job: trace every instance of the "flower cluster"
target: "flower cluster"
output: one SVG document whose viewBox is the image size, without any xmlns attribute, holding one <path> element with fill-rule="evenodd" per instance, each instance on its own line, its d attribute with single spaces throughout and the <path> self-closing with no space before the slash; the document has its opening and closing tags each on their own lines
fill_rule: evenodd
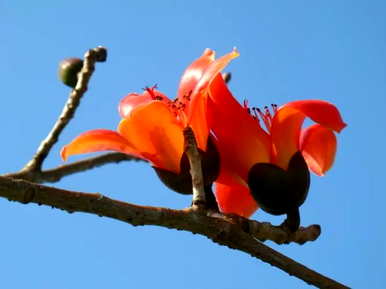
<svg viewBox="0 0 386 289">
<path fill-rule="evenodd" d="M 171 188 L 181 193 L 191 193 L 189 167 L 184 150 L 183 130 L 188 126 L 193 129 L 203 160 L 203 170 L 206 187 L 211 195 L 212 182 L 215 182 L 215 196 L 220 211 L 248 217 L 259 207 L 272 214 L 298 214 L 298 207 L 305 201 L 309 184 L 309 170 L 320 176 L 332 167 L 337 145 L 335 132 L 339 132 L 346 126 L 334 104 L 319 100 L 305 100 L 291 102 L 279 107 L 275 105 L 261 109 L 238 103 L 229 90 L 220 72 L 239 54 L 235 50 L 217 59 L 213 50 L 206 49 L 203 54 L 186 69 L 181 79 L 176 99 L 172 101 L 155 87 L 146 88 L 142 94 L 131 93 L 122 99 L 119 105 L 119 112 L 122 118 L 116 131 L 99 129 L 83 133 L 62 149 L 61 155 L 64 160 L 70 155 L 108 150 L 116 151 L 137 156 L 151 162 L 161 179 Z M 307 128 L 302 128 L 305 118 L 309 118 L 316 123 Z"/>
</svg>

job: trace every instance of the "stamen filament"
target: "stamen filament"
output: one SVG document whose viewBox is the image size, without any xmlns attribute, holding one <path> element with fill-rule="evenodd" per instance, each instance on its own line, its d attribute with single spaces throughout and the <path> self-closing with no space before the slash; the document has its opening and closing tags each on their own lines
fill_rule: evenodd
<svg viewBox="0 0 386 289">
<path fill-rule="evenodd" d="M 243 103 L 243 108 L 247 110 L 250 115 L 259 122 L 261 120 L 263 121 L 266 128 L 268 132 L 270 132 L 272 123 L 272 120 L 277 111 L 277 105 L 275 104 L 271 104 L 272 112 L 272 114 L 268 106 L 265 106 L 263 110 L 260 109 L 256 107 L 253 107 L 249 108 L 247 99 L 246 101 L 245 99 Z"/>
</svg>

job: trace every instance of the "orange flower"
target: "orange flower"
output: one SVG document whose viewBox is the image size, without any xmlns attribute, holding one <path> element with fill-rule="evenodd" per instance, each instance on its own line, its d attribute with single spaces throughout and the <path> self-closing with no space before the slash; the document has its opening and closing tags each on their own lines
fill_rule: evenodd
<svg viewBox="0 0 386 289">
<path fill-rule="evenodd" d="M 237 102 L 228 89 L 225 83 L 220 77 L 216 77 L 209 89 L 212 92 L 208 101 L 208 110 L 209 124 L 216 138 L 216 144 L 220 153 L 221 163 L 220 175 L 216 183 L 216 196 L 219 207 L 224 213 L 234 213 L 248 218 L 258 207 L 256 199 L 261 199 L 258 194 L 267 190 L 267 182 L 260 183 L 263 174 L 265 179 L 275 175 L 275 179 L 271 182 L 275 186 L 275 182 L 287 183 L 292 181 L 285 176 L 285 172 L 293 172 L 297 175 L 302 175 L 304 180 L 301 189 L 308 189 L 308 172 L 302 172 L 302 162 L 306 162 L 308 168 L 318 175 L 322 175 L 333 165 L 336 149 L 336 138 L 334 132 L 339 132 L 346 126 L 335 106 L 325 101 L 315 100 L 294 101 L 286 104 L 279 108 L 272 104 L 272 112 L 267 107 L 262 111 L 256 108 L 249 108 L 245 102 L 244 107 Z M 301 129 L 306 116 L 316 123 L 305 129 Z M 263 188 L 256 188 L 255 176 Z M 261 166 L 257 169 L 255 164 L 270 164 L 267 166 Z M 259 120 L 264 123 L 265 129 L 260 125 Z M 260 203 L 264 210 L 271 211 Z M 260 175 L 254 175 L 258 171 Z M 275 192 L 267 192 L 268 195 Z M 292 164 L 288 167 L 292 159 Z M 300 150 L 301 154 L 297 154 Z"/>
<path fill-rule="evenodd" d="M 61 156 L 65 160 L 71 155 L 109 150 L 116 151 L 140 157 L 151 162 L 154 167 L 169 171 L 178 174 L 181 169 L 180 164 L 184 149 L 183 129 L 187 126 L 192 127 L 197 140 L 198 146 L 202 151 L 206 150 L 209 132 L 206 115 L 206 109 L 207 97 L 212 81 L 229 62 L 239 54 L 235 50 L 216 60 L 214 51 L 206 49 L 203 54 L 186 69 L 181 79 L 176 100 L 172 101 L 153 87 L 147 89 L 141 94 L 132 93 L 123 98 L 119 105 L 119 112 L 123 119 L 119 123 L 117 131 L 99 129 L 86 132 L 80 135 L 62 149 Z"/>
</svg>

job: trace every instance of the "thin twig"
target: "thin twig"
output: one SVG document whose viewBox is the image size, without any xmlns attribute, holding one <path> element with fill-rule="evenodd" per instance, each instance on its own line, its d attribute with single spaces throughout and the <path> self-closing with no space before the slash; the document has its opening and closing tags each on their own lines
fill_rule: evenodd
<svg viewBox="0 0 386 289">
<path fill-rule="evenodd" d="M 188 231 L 206 236 L 215 242 L 222 245 L 245 252 L 286 272 L 320 288 L 349 288 L 312 270 L 276 251 L 256 240 L 254 236 L 250 234 L 237 222 L 231 222 L 228 217 L 212 216 L 204 211 L 191 208 L 183 210 L 174 210 L 163 208 L 140 206 L 126 203 L 108 198 L 102 195 L 69 191 L 32 183 L 22 180 L 0 177 L 0 196 L 11 201 L 17 201 L 25 204 L 30 203 L 43 204 L 71 212 L 84 212 L 116 219 L 136 226 L 141 225 L 155 225 L 175 229 Z"/>
<path fill-rule="evenodd" d="M 37 183 L 52 183 L 60 181 L 63 177 L 95 168 L 111 163 L 118 163 L 124 161 L 145 161 L 136 157 L 121 153 L 108 153 L 100 156 L 89 158 L 79 161 L 59 166 L 55 168 L 50 169 L 41 171 L 22 171 L 14 173 L 9 173 L 2 176 L 9 177 L 17 179 L 21 179 L 26 180 Z"/>
<path fill-rule="evenodd" d="M 205 207 L 206 202 L 204 186 L 202 169 L 201 162 L 201 157 L 197 148 L 197 145 L 193 130 L 189 127 L 186 127 L 183 132 L 185 141 L 185 151 L 187 156 L 189 160 L 190 168 L 190 172 L 192 179 L 192 190 L 193 194 L 192 201 L 192 207 L 201 208 Z"/>
<path fill-rule="evenodd" d="M 84 56 L 83 66 L 78 75 L 78 79 L 76 87 L 72 90 L 60 116 L 47 136 L 41 143 L 32 159 L 26 164 L 22 171 L 29 172 L 40 171 L 43 163 L 49 152 L 53 146 L 57 141 L 60 134 L 74 115 L 76 110 L 80 103 L 81 98 L 87 90 L 88 86 L 88 83 L 95 68 L 95 63 L 99 61 L 106 61 L 106 49 L 102 47 L 97 47 L 97 48 L 88 50 Z"/>
</svg>

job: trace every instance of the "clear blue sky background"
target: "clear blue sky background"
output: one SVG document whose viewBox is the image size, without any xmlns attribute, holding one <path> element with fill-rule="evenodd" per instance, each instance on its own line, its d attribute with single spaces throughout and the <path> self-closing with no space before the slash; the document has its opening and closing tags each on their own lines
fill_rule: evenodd
<svg viewBox="0 0 386 289">
<path fill-rule="evenodd" d="M 247 97 L 252 105 L 282 104 L 292 100 L 313 98 L 331 101 L 339 107 L 348 126 L 338 137 L 339 147 L 334 168 L 323 178 L 313 177 L 309 198 L 301 209 L 302 225 L 321 224 L 323 231 L 318 241 L 300 246 L 295 244 L 272 247 L 316 270 L 355 288 L 384 288 L 386 281 L 386 235 L 385 230 L 386 180 L 384 171 L 386 139 L 385 129 L 386 81 L 386 26 L 384 1 L 298 1 L 113 1 L 19 1 L 1 0 L 0 5 L 0 51 L 1 107 L 0 120 L 2 136 L 0 156 L 2 172 L 17 171 L 29 159 L 58 116 L 70 90 L 57 80 L 57 64 L 63 58 L 73 56 L 81 57 L 86 50 L 101 44 L 109 48 L 109 57 L 107 63 L 99 64 L 75 120 L 68 126 L 46 162 L 46 168 L 60 165 L 59 148 L 81 132 L 95 128 L 115 128 L 119 120 L 116 107 L 120 99 L 126 94 L 157 83 L 161 91 L 174 98 L 180 76 L 185 67 L 207 47 L 215 49 L 220 56 L 236 46 L 242 55 L 228 67 L 233 73 L 231 88 L 240 101 Z M 201 236 L 155 227 L 133 227 L 117 221 L 79 213 L 70 215 L 57 209 L 12 203 L 2 198 L 0 202 L 0 288 L 196 288 L 308 288 L 305 283 L 243 253 L 220 246 Z M 55 186 L 89 192 L 100 192 L 110 197 L 133 203 L 178 208 L 188 207 L 191 198 L 176 194 L 163 187 L 147 163 L 123 163 L 68 177 Z M 283 217 L 272 217 L 259 210 L 252 218 L 279 224 Z M 83 158 L 74 156 L 70 161 Z"/>
</svg>

